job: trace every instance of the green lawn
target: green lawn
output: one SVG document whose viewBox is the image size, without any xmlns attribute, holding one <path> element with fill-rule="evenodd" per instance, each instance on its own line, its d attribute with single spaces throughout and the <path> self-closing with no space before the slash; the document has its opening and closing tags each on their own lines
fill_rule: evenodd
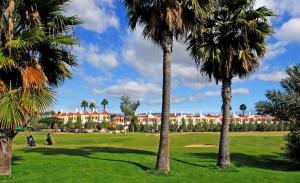
<svg viewBox="0 0 300 183">
<path fill-rule="evenodd" d="M 136 133 L 127 135 L 91 134 L 54 134 L 52 136 L 55 141 L 55 145 L 51 147 L 43 145 L 47 133 L 35 133 L 33 134 L 37 142 L 37 147 L 30 149 L 24 148 L 25 138 L 28 133 L 25 132 L 17 135 L 14 142 L 13 175 L 6 178 L 0 177 L 0 183 L 10 182 L 31 183 L 35 182 L 39 183 L 44 182 L 68 182 L 72 183 L 79 182 L 85 183 L 92 182 L 176 182 L 226 182 L 230 183 L 235 182 L 253 182 L 257 183 L 266 182 L 274 183 L 275 182 L 300 182 L 300 166 L 294 163 L 288 162 L 281 157 L 281 146 L 284 144 L 283 137 L 285 133 L 278 133 L 274 132 L 266 133 L 259 132 L 255 133 L 231 133 L 230 142 L 231 155 L 233 167 L 226 170 L 220 170 L 215 167 L 218 147 L 183 147 L 188 145 L 203 144 L 208 144 L 217 145 L 218 141 L 218 133 L 194 133 L 170 134 L 171 174 L 167 175 L 158 174 L 152 171 L 155 165 L 156 158 L 155 154 L 157 150 L 159 137 L 157 135 Z"/>
</svg>

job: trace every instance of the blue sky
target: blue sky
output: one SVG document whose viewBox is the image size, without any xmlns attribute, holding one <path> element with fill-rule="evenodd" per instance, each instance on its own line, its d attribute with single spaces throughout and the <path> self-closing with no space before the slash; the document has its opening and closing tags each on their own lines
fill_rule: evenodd
<svg viewBox="0 0 300 183">
<path fill-rule="evenodd" d="M 79 46 L 73 47 L 73 53 L 78 57 L 79 67 L 73 70 L 74 75 L 72 80 L 66 81 L 57 91 L 57 99 L 53 110 L 73 111 L 77 108 L 80 109 L 80 104 L 83 99 L 96 103 L 98 110 L 102 110 L 100 102 L 104 97 L 110 101 L 106 111 L 114 113 L 120 113 L 120 98 L 124 93 L 135 99 L 141 100 L 141 105 L 137 112 L 161 112 L 162 58 L 162 53 L 160 49 L 140 36 L 141 28 L 133 32 L 128 29 L 126 13 L 119 0 L 71 0 L 68 10 L 69 14 L 77 15 L 84 23 L 76 28 L 76 33 L 80 41 Z M 274 28 L 275 33 L 268 41 L 268 53 L 262 61 L 261 68 L 255 73 L 245 80 L 234 79 L 233 87 L 232 109 L 239 112 L 239 105 L 245 103 L 250 111 L 254 111 L 254 104 L 258 101 L 264 99 L 264 94 L 267 89 L 280 88 L 278 82 L 285 77 L 284 68 L 293 64 L 299 63 L 300 59 L 300 12 L 299 0 L 257 0 L 256 7 L 264 5 L 274 10 L 279 16 L 270 20 Z M 219 112 L 221 104 L 220 87 L 213 83 L 209 83 L 207 79 L 198 74 L 194 63 L 185 50 L 185 45 L 179 42 L 174 42 L 172 73 L 172 97 L 171 112 Z"/>
</svg>

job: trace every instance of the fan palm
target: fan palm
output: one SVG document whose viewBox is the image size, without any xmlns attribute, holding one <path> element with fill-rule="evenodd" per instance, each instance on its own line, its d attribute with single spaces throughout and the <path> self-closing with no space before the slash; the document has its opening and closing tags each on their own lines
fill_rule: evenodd
<svg viewBox="0 0 300 183">
<path fill-rule="evenodd" d="M 107 99 L 103 99 L 101 102 L 101 104 L 103 107 L 103 111 L 106 111 L 106 107 L 108 104 L 108 100 Z"/>
<path fill-rule="evenodd" d="M 243 117 L 245 114 L 246 109 L 247 111 L 247 106 L 245 104 L 241 104 L 240 107 L 240 109 L 243 113 Z"/>
<path fill-rule="evenodd" d="M 76 39 L 73 35 L 69 33 L 73 26 L 80 23 L 75 17 L 68 17 L 64 15 L 63 11 L 68 0 L 27 0 L 23 1 L 19 0 L 2 0 L 0 4 L 1 11 L 0 16 L 1 29 L 0 36 L 0 102 L 0 162 L 0 175 L 10 175 L 11 173 L 12 140 L 16 134 L 16 126 L 22 125 L 28 121 L 34 112 L 42 112 L 47 110 L 54 100 L 54 95 L 53 88 L 58 86 L 67 78 L 71 78 L 71 73 L 68 68 L 77 65 L 74 57 L 70 51 L 70 46 L 76 43 Z"/>
<path fill-rule="evenodd" d="M 86 108 L 90 107 L 89 106 L 88 102 L 85 100 L 84 99 L 81 103 L 81 107 L 85 110 L 83 111 L 86 112 Z"/>
<path fill-rule="evenodd" d="M 233 77 L 245 78 L 259 67 L 260 59 L 266 54 L 266 38 L 272 34 L 272 29 L 267 17 L 274 16 L 273 12 L 265 7 L 261 7 L 257 9 L 253 9 L 253 0 L 220 0 L 217 5 L 213 14 L 206 19 L 206 24 L 197 25 L 195 29 L 187 39 L 188 45 L 188 49 L 194 58 L 200 72 L 206 75 L 211 79 L 213 78 L 217 83 L 222 82 L 222 90 L 221 94 L 223 103 L 222 108 L 223 115 L 219 149 L 218 166 L 224 168 L 230 166 L 230 158 L 228 142 L 228 134 L 230 118 L 231 86 Z"/>
<path fill-rule="evenodd" d="M 123 3 L 127 11 L 129 19 L 129 25 L 132 30 L 136 29 L 137 26 L 141 26 L 143 30 L 143 36 L 148 39 L 152 40 L 155 44 L 161 46 L 163 53 L 163 82 L 162 105 L 161 131 L 159 148 L 157 157 L 156 170 L 162 172 L 169 172 L 170 168 L 169 163 L 169 157 L 168 134 L 169 122 L 170 100 L 171 76 L 171 59 L 173 43 L 174 38 L 180 38 L 185 36 L 197 19 L 206 16 L 212 7 L 213 0 L 185 0 L 187 1 L 179 0 L 147 0 L 143 1 L 137 0 L 124 0 Z"/>
<path fill-rule="evenodd" d="M 91 110 L 92 113 L 93 111 L 96 107 L 95 103 L 91 102 L 89 106 L 89 107 Z"/>
</svg>

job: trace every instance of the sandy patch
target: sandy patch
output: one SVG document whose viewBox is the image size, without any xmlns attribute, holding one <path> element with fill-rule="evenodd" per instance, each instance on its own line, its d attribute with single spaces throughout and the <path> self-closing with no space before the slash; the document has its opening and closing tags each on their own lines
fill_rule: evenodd
<svg viewBox="0 0 300 183">
<path fill-rule="evenodd" d="M 198 148 L 211 147 L 217 147 L 217 145 L 209 144 L 191 144 L 193 145 L 188 145 L 183 147 L 194 148 Z"/>
</svg>

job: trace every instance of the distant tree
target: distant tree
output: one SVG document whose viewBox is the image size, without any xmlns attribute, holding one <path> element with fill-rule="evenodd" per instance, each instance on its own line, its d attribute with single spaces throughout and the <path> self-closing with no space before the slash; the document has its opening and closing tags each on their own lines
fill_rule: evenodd
<svg viewBox="0 0 300 183">
<path fill-rule="evenodd" d="M 85 100 L 83 100 L 81 104 L 81 106 L 84 110 L 85 113 L 86 111 L 86 107 L 87 109 L 89 105 L 87 101 Z"/>
<path fill-rule="evenodd" d="M 94 122 L 90 119 L 86 122 L 88 123 L 84 123 L 86 124 L 84 125 L 86 129 L 94 129 L 95 127 L 95 123 L 92 123 Z"/>
<path fill-rule="evenodd" d="M 63 120 L 59 118 L 55 117 L 45 117 L 47 118 L 43 118 L 39 120 L 39 123 L 43 123 L 48 125 L 50 128 L 50 129 L 54 129 L 55 125 L 59 125 L 63 123 Z"/>
<path fill-rule="evenodd" d="M 76 129 L 81 130 L 83 127 L 82 121 L 80 117 L 78 117 L 76 122 L 74 126 Z"/>
<path fill-rule="evenodd" d="M 247 106 L 245 104 L 241 104 L 240 106 L 240 110 L 243 112 L 243 116 L 244 116 L 246 109 L 247 111 Z"/>
<path fill-rule="evenodd" d="M 132 125 L 131 124 L 132 131 L 134 131 L 134 127 L 137 121 L 136 115 L 136 111 L 140 104 L 139 100 L 135 101 L 132 101 L 129 96 L 125 95 L 124 94 L 121 98 L 120 108 L 122 112 L 123 112 L 125 117 Z"/>
<path fill-rule="evenodd" d="M 93 111 L 96 107 L 95 103 L 91 102 L 89 106 L 89 107 L 91 111 L 92 113 Z"/>
<path fill-rule="evenodd" d="M 108 100 L 107 99 L 103 99 L 101 102 L 101 104 L 103 107 L 103 111 L 106 111 L 106 107 L 108 104 Z"/>
</svg>

